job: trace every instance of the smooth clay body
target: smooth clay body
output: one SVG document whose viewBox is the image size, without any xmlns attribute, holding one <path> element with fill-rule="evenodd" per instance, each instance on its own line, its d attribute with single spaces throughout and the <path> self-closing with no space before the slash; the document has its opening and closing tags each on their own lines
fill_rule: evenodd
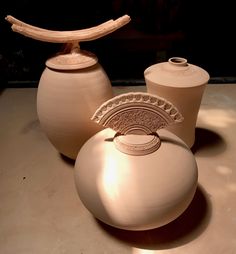
<svg viewBox="0 0 236 254">
<path fill-rule="evenodd" d="M 163 97 L 172 102 L 180 111 L 184 117 L 184 121 L 178 125 L 168 126 L 167 129 L 178 136 L 191 148 L 195 141 L 195 131 L 197 118 L 202 97 L 207 83 L 209 79 L 209 74 L 201 68 L 195 65 L 188 63 L 186 59 L 178 57 L 173 57 L 166 62 L 155 64 L 149 67 L 144 71 L 144 75 L 147 87 L 147 92 L 159 96 Z"/>
<path fill-rule="evenodd" d="M 79 196 L 86 208 L 98 219 L 112 226 L 123 229 L 132 230 L 144 230 L 156 228 L 164 225 L 172 221 L 184 212 L 192 200 L 196 190 L 198 174 L 196 162 L 188 146 L 175 135 L 167 130 L 159 130 L 157 136 L 150 128 L 150 134 L 144 134 L 148 128 L 148 121 L 152 126 L 155 121 L 159 128 L 165 127 L 165 116 L 161 119 L 156 114 L 157 111 L 148 111 L 144 110 L 140 113 L 140 102 L 130 110 L 131 104 L 125 111 L 115 115 L 112 120 L 112 113 L 107 112 L 107 119 L 104 121 L 105 125 L 109 122 L 108 126 L 122 130 L 127 133 L 122 135 L 109 128 L 103 130 L 92 137 L 84 144 L 80 151 L 76 160 L 75 169 L 75 181 Z M 133 102 L 132 96 L 136 96 L 132 94 L 120 98 L 121 104 L 127 100 Z M 168 104 L 161 103 L 162 107 L 174 112 L 176 109 L 170 109 Z M 142 97 L 146 100 L 154 101 L 156 97 Z M 137 125 L 144 123 L 143 119 L 147 125 L 141 128 L 137 128 Z M 124 125 L 129 124 L 129 128 L 121 127 L 120 120 Z M 109 102 L 104 108 L 112 107 Z M 118 105 L 120 102 L 115 99 L 114 103 Z M 136 97 L 140 99 L 140 93 Z M 101 111 L 96 113 L 100 115 Z M 146 96 L 143 92 L 142 96 Z M 121 111 L 123 110 L 120 104 Z"/>
<path fill-rule="evenodd" d="M 38 88 L 37 99 L 37 111 L 41 126 L 48 138 L 58 151 L 70 158 L 75 159 L 81 146 L 93 135 L 102 129 L 101 127 L 91 121 L 90 119 L 97 107 L 102 103 L 113 96 L 110 81 L 100 64 L 97 64 L 83 69 L 64 71 L 51 69 L 47 67 L 42 74 L 41 77 Z"/>
</svg>

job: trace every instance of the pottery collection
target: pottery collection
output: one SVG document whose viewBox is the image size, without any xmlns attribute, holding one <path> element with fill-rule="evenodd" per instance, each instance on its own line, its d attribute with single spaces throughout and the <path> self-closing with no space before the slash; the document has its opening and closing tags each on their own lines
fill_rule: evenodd
<svg viewBox="0 0 236 254">
<path fill-rule="evenodd" d="M 115 20 L 111 20 L 92 28 L 73 31 L 52 31 L 29 25 L 11 16 L 5 17 L 12 25 L 13 31 L 37 40 L 55 43 L 64 43 L 64 50 L 46 61 L 46 65 L 39 82 L 37 96 L 37 112 L 41 127 L 54 147 L 63 155 L 75 160 L 75 183 L 79 197 L 86 208 L 90 211 L 93 216 L 107 224 L 119 228 L 129 230 L 147 230 L 163 226 L 179 217 L 187 208 L 193 199 L 198 181 L 198 169 L 196 161 L 190 149 L 194 145 L 196 124 L 199 108 L 204 90 L 210 75 L 200 67 L 188 63 L 186 59 L 178 57 L 169 58 L 169 61 L 152 65 L 143 72 L 148 92 L 140 93 L 131 92 L 114 97 L 112 91 L 112 85 L 105 71 L 94 54 L 80 49 L 79 42 L 93 40 L 106 35 L 118 29 L 128 23 L 131 19 L 127 14 Z"/>
</svg>

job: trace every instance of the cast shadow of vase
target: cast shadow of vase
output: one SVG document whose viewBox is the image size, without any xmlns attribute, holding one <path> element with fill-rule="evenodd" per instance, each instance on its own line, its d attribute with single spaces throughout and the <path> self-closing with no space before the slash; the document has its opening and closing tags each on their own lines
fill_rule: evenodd
<svg viewBox="0 0 236 254">
<path fill-rule="evenodd" d="M 66 164 L 73 167 L 74 169 L 75 161 L 75 160 L 68 157 L 58 152 L 58 154 L 61 160 Z"/>
<path fill-rule="evenodd" d="M 200 156 L 206 157 L 211 156 L 215 156 L 225 151 L 227 146 L 225 141 L 222 136 L 217 133 L 214 131 L 207 129 L 198 127 L 195 131 L 195 142 L 192 148 L 191 149 L 194 154 Z"/>
<path fill-rule="evenodd" d="M 195 195 L 191 203 L 184 213 L 179 217 L 175 220 L 168 224 L 159 228 L 143 231 L 131 231 L 119 229 L 112 227 L 101 222 L 97 220 L 98 224 L 106 233 L 132 247 L 153 250 L 169 249 L 183 245 L 193 240 L 199 236 L 207 227 L 211 218 L 211 204 L 203 188 L 199 184 L 195 194 Z"/>
</svg>

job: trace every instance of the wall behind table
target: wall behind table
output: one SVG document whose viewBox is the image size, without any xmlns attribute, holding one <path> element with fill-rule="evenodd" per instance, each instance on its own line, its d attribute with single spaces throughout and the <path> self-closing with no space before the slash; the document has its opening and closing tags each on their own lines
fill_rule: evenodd
<svg viewBox="0 0 236 254">
<path fill-rule="evenodd" d="M 118 17 L 125 14 L 129 14 L 133 20 L 129 24 L 112 34 L 94 41 L 81 43 L 81 48 L 89 50 L 96 54 L 111 80 L 115 84 L 143 83 L 143 71 L 150 65 L 158 62 L 167 61 L 170 56 L 181 56 L 187 58 L 189 62 L 200 66 L 210 72 L 211 81 L 235 82 L 236 72 L 234 60 L 236 56 L 233 19 L 233 8 L 227 3 L 209 3 L 210 1 L 165 0 L 144 0 L 85 1 L 67 1 L 63 2 L 44 0 L 31 1 L 27 0 L 21 1 L 11 0 L 13 1 L 2 1 L 0 13 L 0 78 L 1 86 L 13 87 L 18 86 L 37 86 L 41 74 L 45 66 L 46 59 L 58 52 L 61 48 L 62 44 L 53 44 L 33 40 L 11 31 L 10 25 L 3 19 L 6 15 L 10 14 L 23 21 L 40 27 L 55 30 L 71 30 L 85 28 L 96 25 L 109 19 Z"/>
</svg>

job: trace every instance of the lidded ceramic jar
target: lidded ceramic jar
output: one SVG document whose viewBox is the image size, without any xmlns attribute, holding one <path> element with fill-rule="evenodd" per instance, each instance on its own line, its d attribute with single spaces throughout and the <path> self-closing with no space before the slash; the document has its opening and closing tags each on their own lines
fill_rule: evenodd
<svg viewBox="0 0 236 254">
<path fill-rule="evenodd" d="M 57 150 L 62 154 L 72 159 L 76 159 L 79 150 L 84 143 L 93 135 L 103 128 L 93 123 L 90 119 L 95 109 L 103 102 L 113 97 L 112 87 L 109 79 L 106 73 L 102 67 L 97 61 L 96 57 L 90 53 L 84 52 L 76 49 L 74 53 L 68 53 L 68 59 L 60 61 L 58 60 L 66 55 L 60 55 L 46 61 L 46 67 L 41 76 L 39 83 L 37 95 L 37 111 L 41 126 L 48 138 Z M 71 62 L 73 55 L 76 63 Z"/>
<path fill-rule="evenodd" d="M 155 64 L 149 67 L 144 71 L 144 75 L 147 88 L 147 92 L 163 97 L 172 102 L 181 112 L 185 120 L 181 124 L 167 127 L 167 129 L 181 138 L 190 148 L 193 146 L 195 139 L 195 132 L 197 117 L 205 87 L 209 79 L 209 74 L 203 69 L 195 65 L 188 63 L 185 58 L 178 57 L 174 57 L 165 62 Z"/>
<path fill-rule="evenodd" d="M 92 115 L 100 104 L 113 97 L 112 89 L 110 81 L 106 73 L 102 67 L 98 62 L 97 57 L 91 53 L 80 49 L 79 42 L 95 40 L 114 31 L 128 23 L 131 19 L 127 14 L 115 20 L 110 20 L 104 23 L 94 27 L 86 29 L 71 31 L 55 31 L 47 30 L 30 25 L 18 20 L 11 16 L 5 17 L 12 25 L 12 30 L 37 40 L 55 43 L 65 43 L 64 50 L 46 61 L 46 67 L 41 76 L 39 83 L 37 97 L 37 107 L 38 117 L 42 128 L 51 142 L 58 151 L 69 158 L 76 159 L 79 150 L 86 140 L 103 128 L 90 121 Z"/>
<path fill-rule="evenodd" d="M 77 157 L 75 165 L 75 182 L 80 199 L 88 210 L 97 218 L 105 223 L 118 228 L 130 230 L 145 230 L 160 227 L 172 221 L 184 212 L 192 200 L 196 190 L 198 175 L 197 165 L 194 156 L 188 147 L 182 140 L 172 133 L 163 129 L 169 125 L 178 124 L 183 120 L 182 116 L 174 105 L 165 99 L 146 93 L 127 93 L 113 98 L 101 105 L 91 119 L 107 128 L 97 133 L 84 144 Z"/>
</svg>

